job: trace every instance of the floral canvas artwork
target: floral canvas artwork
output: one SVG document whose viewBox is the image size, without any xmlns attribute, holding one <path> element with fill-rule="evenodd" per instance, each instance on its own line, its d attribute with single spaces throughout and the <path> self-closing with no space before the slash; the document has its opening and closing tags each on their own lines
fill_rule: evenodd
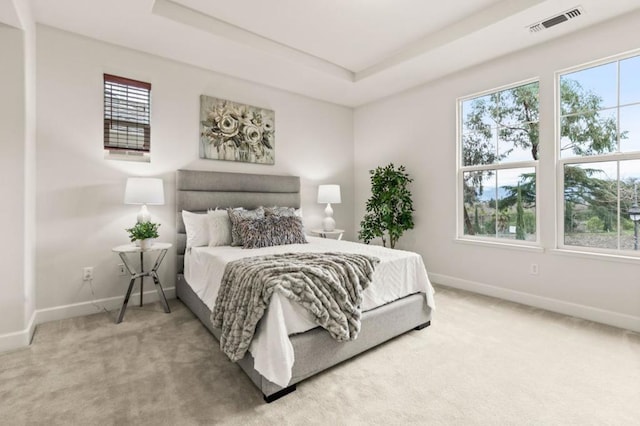
<svg viewBox="0 0 640 426">
<path fill-rule="evenodd" d="M 275 164 L 275 142 L 274 111 L 266 109 L 242 104 L 222 99 L 201 95 L 200 100 L 200 158 L 266 164 Z"/>
</svg>

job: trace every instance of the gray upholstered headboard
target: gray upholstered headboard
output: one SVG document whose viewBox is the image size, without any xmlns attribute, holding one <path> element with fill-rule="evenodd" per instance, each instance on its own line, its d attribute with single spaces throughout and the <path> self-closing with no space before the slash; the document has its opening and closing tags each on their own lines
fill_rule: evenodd
<svg viewBox="0 0 640 426">
<path fill-rule="evenodd" d="M 244 207 L 248 209 L 254 209 L 261 206 L 279 206 L 300 207 L 300 179 L 296 176 L 283 176 L 186 170 L 178 170 L 176 176 L 176 206 L 177 212 L 176 219 L 177 241 L 177 273 L 182 275 L 184 266 L 184 256 L 186 245 L 186 234 L 181 212 L 185 210 L 193 212 L 204 212 L 208 209 L 236 207 Z"/>
</svg>

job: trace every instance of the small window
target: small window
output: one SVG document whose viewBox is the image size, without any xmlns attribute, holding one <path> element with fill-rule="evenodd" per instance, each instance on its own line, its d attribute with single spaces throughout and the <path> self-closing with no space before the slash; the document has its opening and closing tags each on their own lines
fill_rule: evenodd
<svg viewBox="0 0 640 426">
<path fill-rule="evenodd" d="M 139 81 L 107 74 L 104 74 L 104 149 L 108 158 L 117 159 L 124 159 L 138 161 L 149 161 L 150 145 L 150 100 L 151 84 Z"/>
</svg>

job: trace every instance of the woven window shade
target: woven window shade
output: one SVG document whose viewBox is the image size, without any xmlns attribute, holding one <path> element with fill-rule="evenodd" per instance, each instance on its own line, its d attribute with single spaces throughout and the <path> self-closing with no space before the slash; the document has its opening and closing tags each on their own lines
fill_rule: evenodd
<svg viewBox="0 0 640 426">
<path fill-rule="evenodd" d="M 104 74 L 104 146 L 106 150 L 134 151 L 144 153 L 150 151 L 150 100 L 151 84 L 108 74 Z"/>
</svg>

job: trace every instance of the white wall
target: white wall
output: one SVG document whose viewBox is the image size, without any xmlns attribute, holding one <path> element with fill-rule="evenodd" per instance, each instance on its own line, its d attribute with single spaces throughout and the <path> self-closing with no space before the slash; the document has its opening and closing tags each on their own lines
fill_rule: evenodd
<svg viewBox="0 0 640 426">
<path fill-rule="evenodd" d="M 554 71 L 640 47 L 637 37 L 628 36 L 637 32 L 640 13 L 636 13 L 555 41 L 489 62 L 393 97 L 356 109 L 354 118 L 355 160 L 355 220 L 358 224 L 364 214 L 365 203 L 370 193 L 368 170 L 391 161 L 405 165 L 415 181 L 412 187 L 416 212 L 416 228 L 400 238 L 399 245 L 422 254 L 433 281 L 510 299 L 554 310 L 640 330 L 640 262 L 627 263 L 618 261 L 562 255 L 552 250 L 555 246 L 555 189 L 554 140 Z M 456 98 L 534 77 L 540 78 L 540 128 L 541 150 L 539 179 L 542 252 L 515 250 L 510 248 L 473 245 L 456 242 Z M 529 275 L 530 263 L 539 264 L 539 275 Z"/>
<path fill-rule="evenodd" d="M 3 272 L 0 302 L 0 335 L 25 329 L 24 312 L 25 308 L 24 287 L 24 249 L 25 245 L 24 220 L 25 183 L 24 178 L 25 144 L 25 100 L 24 87 L 25 83 L 24 42 L 23 31 L 0 24 L 0 50 L 2 57 L 0 64 L 0 116 L 2 120 L 0 128 L 0 197 L 2 204 L 0 211 L 0 223 L 4 224 L 3 242 L 0 246 L 0 268 Z"/>
<path fill-rule="evenodd" d="M 138 206 L 123 206 L 124 187 L 127 176 L 143 175 L 163 177 L 165 185 L 166 206 L 149 206 L 154 221 L 160 221 L 160 241 L 175 242 L 174 173 L 178 168 L 302 176 L 302 203 L 306 226 L 320 225 L 324 207 L 315 203 L 317 185 L 321 183 L 338 183 L 342 187 L 344 203 L 334 206 L 336 221 L 353 237 L 353 113 L 350 109 L 277 90 L 42 26 L 37 28 L 37 307 L 47 320 L 83 310 L 69 305 L 78 303 L 86 307 L 92 298 L 91 289 L 80 279 L 83 266 L 95 266 L 94 290 L 96 299 L 123 296 L 128 279 L 117 276 L 116 265 L 119 261 L 110 248 L 128 242 L 124 228 L 134 224 Z M 199 98 L 201 93 L 275 110 L 276 146 L 276 165 L 270 166 L 198 159 L 199 121 Z M 151 164 L 104 160 L 102 148 L 103 72 L 151 82 L 152 86 L 152 134 Z M 171 250 L 163 265 L 161 279 L 165 287 L 173 287 L 175 280 L 175 250 Z"/>
<path fill-rule="evenodd" d="M 36 26 L 31 9 L 29 0 L 18 0 L 15 5 L 22 22 L 24 39 L 24 93 L 25 101 L 24 160 L 24 260 L 24 293 L 25 305 L 24 316 L 26 336 L 30 341 L 34 328 L 33 322 L 36 306 L 36 218 L 36 92 Z"/>
<path fill-rule="evenodd" d="M 28 0 L 3 1 L 0 13 L 0 22 L 7 22 L 11 27 L 0 24 L 0 50 L 2 54 L 0 65 L 0 116 L 2 120 L 0 127 L 0 196 L 3 201 L 0 211 L 0 220 L 5 226 L 3 244 L 0 250 L 0 267 L 4 272 L 1 285 L 0 304 L 0 351 L 27 345 L 32 336 L 35 305 L 35 115 L 35 25 Z"/>
</svg>

